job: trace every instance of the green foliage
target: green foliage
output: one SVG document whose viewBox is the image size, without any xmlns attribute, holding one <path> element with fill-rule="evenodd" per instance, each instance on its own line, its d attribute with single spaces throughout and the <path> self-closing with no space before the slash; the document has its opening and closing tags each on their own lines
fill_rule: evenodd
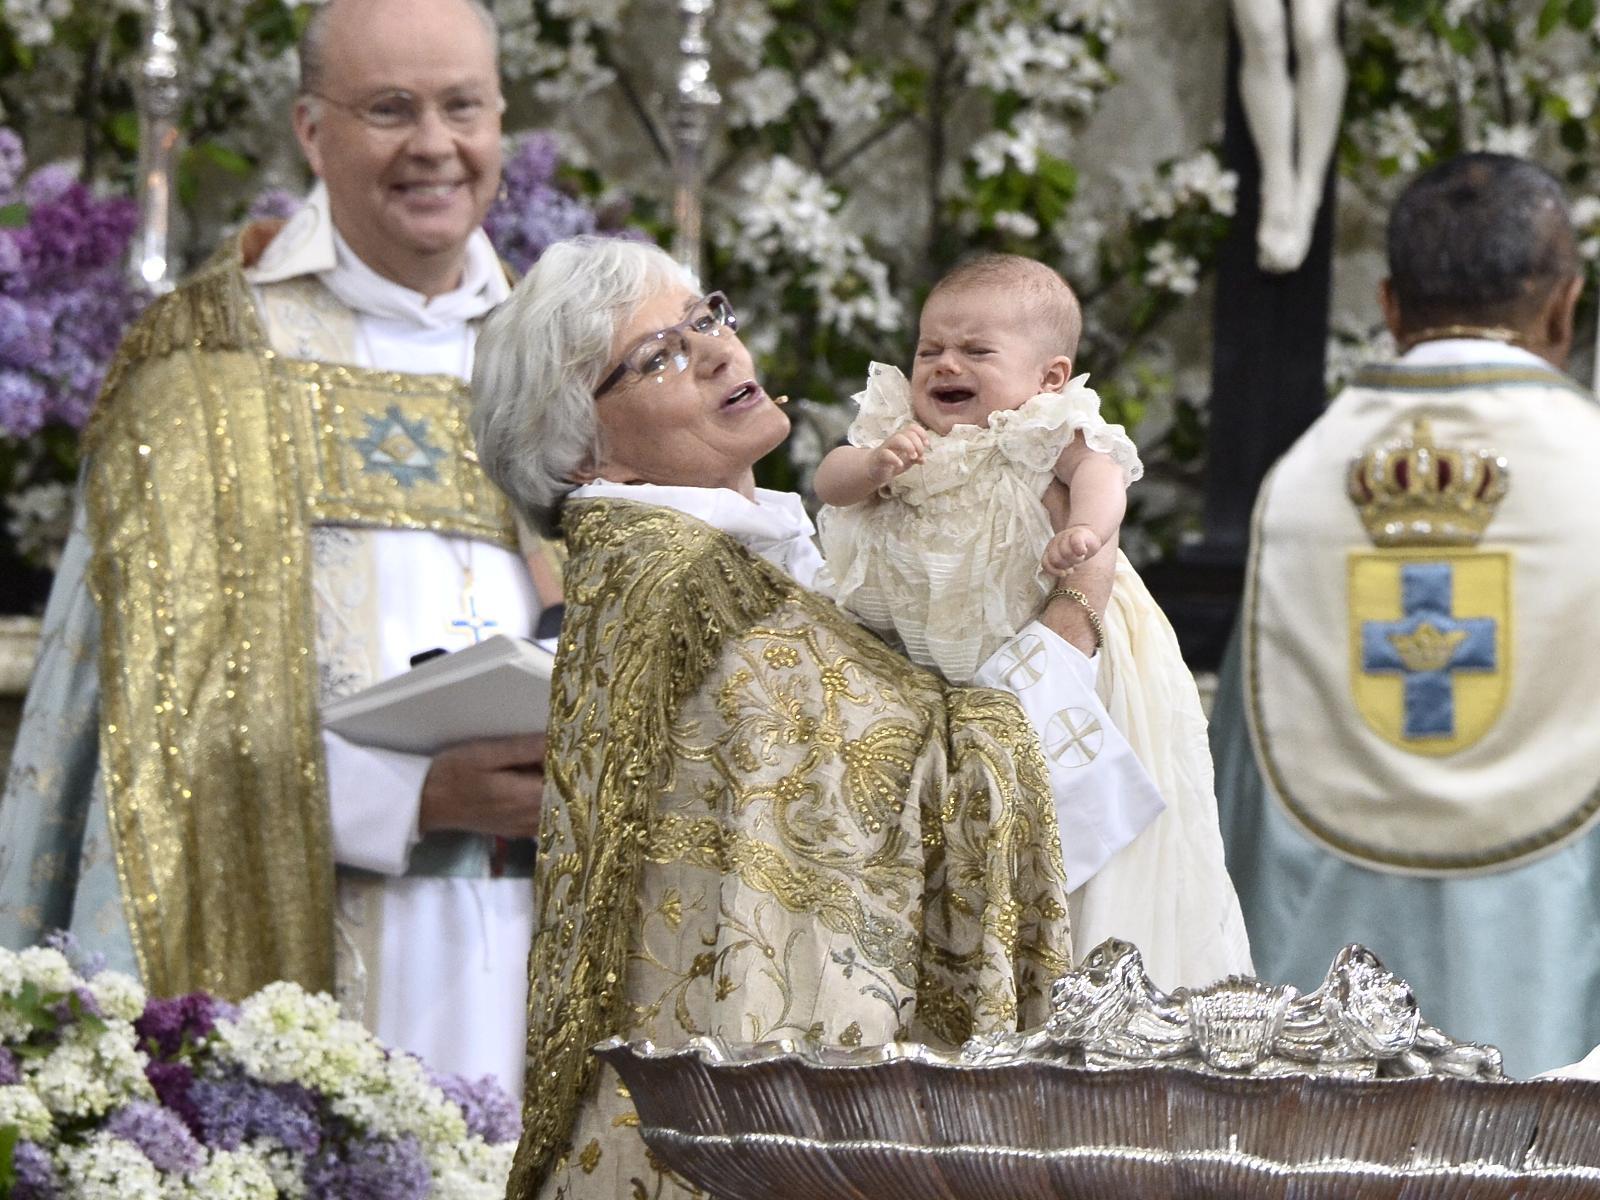
<svg viewBox="0 0 1600 1200">
<path fill-rule="evenodd" d="M 0 16 L 0 100 L 11 124 L 25 129 L 67 121 L 78 137 L 78 150 L 88 176 L 130 185 L 139 142 L 136 96 L 145 35 L 141 14 L 97 0 L 72 0 L 65 12 L 45 29 L 15 27 Z M 242 176 L 256 171 L 269 144 L 260 111 L 269 106 L 280 117 L 289 75 L 280 70 L 275 87 L 262 88 L 268 64 L 284 64 L 311 9 L 294 0 L 195 0 L 177 6 L 180 42 L 188 51 L 184 59 L 185 104 L 179 120 L 188 142 L 210 162 Z M 181 188 L 192 203 L 198 186 L 192 177 Z M 273 121 L 270 138 L 281 137 L 281 124 Z"/>
<path fill-rule="evenodd" d="M 1432 164 L 1467 150 L 1495 149 L 1528 155 L 1569 182 L 1590 282 L 1580 312 L 1581 343 L 1590 341 L 1595 317 L 1596 251 L 1600 251 L 1600 209 L 1592 195 L 1600 165 L 1600 114 L 1592 65 L 1600 51 L 1600 7 L 1595 0 L 1483 0 L 1465 5 L 1444 0 L 1354 0 L 1347 8 L 1350 84 L 1340 165 L 1348 182 L 1377 206 L 1385 208 L 1405 181 Z"/>
<path fill-rule="evenodd" d="M 0 1196 L 8 1196 L 15 1183 L 16 1178 L 14 1157 L 17 1144 L 20 1139 L 20 1129 L 14 1125 L 0 1126 Z"/>
</svg>

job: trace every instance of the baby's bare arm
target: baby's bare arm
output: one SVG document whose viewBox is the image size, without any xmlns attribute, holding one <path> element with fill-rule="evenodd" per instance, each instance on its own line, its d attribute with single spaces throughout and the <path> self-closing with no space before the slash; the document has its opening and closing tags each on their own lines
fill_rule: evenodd
<svg viewBox="0 0 1600 1200">
<path fill-rule="evenodd" d="M 928 447 L 927 432 L 913 422 L 903 427 L 875 448 L 843 446 L 830 451 L 818 466 L 813 479 L 813 488 L 823 503 L 839 507 L 845 507 L 866 501 L 884 484 L 922 460 Z"/>
<path fill-rule="evenodd" d="M 1063 524 L 1047 546 L 1041 562 L 1045 570 L 1058 575 L 1098 554 L 1103 547 L 1115 542 L 1126 507 L 1126 488 L 1122 469 L 1111 456 L 1090 449 L 1080 435 L 1075 436 L 1059 457 L 1056 469 L 1057 478 L 1070 492 L 1070 509 Z"/>
<path fill-rule="evenodd" d="M 1079 433 L 1063 451 L 1056 466 L 1057 477 L 1069 488 L 1070 498 L 1069 526 L 1084 525 L 1092 529 L 1102 544 L 1111 541 L 1117 534 L 1126 511 L 1126 484 L 1122 467 L 1108 454 L 1092 450 Z"/>
<path fill-rule="evenodd" d="M 813 477 L 813 488 L 817 496 L 823 503 L 839 507 L 846 507 L 865 501 L 875 492 L 878 485 L 871 481 L 868 472 L 868 463 L 874 451 L 868 448 L 852 446 L 840 446 L 830 451 L 819 464 Z"/>
</svg>

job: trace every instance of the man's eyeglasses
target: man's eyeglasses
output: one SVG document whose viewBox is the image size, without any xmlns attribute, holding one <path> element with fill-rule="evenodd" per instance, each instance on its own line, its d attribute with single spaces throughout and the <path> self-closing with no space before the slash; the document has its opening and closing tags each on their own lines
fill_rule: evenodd
<svg viewBox="0 0 1600 1200">
<path fill-rule="evenodd" d="M 382 91 L 358 102 L 347 102 L 316 92 L 305 94 L 347 112 L 372 129 L 388 132 L 409 131 L 419 126 L 428 107 L 436 107 L 440 117 L 447 126 L 460 132 L 472 132 L 504 111 L 506 104 L 503 96 L 472 91 L 450 92 L 431 102 L 403 89 Z"/>
<path fill-rule="evenodd" d="M 621 361 L 596 388 L 593 396 L 597 399 L 627 377 L 654 378 L 661 383 L 669 373 L 678 374 L 687 369 L 691 354 L 687 333 L 692 332 L 711 337 L 720 336 L 722 330 L 737 331 L 738 319 L 729 301 L 721 292 L 712 292 L 695 304 L 682 322 L 652 334 L 622 356 Z"/>
</svg>

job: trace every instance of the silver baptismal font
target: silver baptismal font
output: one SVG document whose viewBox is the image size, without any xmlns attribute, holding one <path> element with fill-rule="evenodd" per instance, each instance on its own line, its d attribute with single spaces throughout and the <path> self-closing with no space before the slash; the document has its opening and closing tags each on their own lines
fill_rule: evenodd
<svg viewBox="0 0 1600 1200">
<path fill-rule="evenodd" d="M 779 1042 L 739 1046 L 703 1037 L 671 1050 L 612 1038 L 595 1052 L 617 1069 L 636 1103 L 644 1139 L 671 1168 L 721 1200 L 899 1200 L 1042 1200 L 1069 1197 L 1321 1198 L 1600 1197 L 1600 1082 L 1505 1079 L 1497 1049 L 1454 1039 L 1425 1022 L 1410 988 L 1359 945 L 1341 950 L 1322 985 L 1310 993 L 1240 977 L 1165 994 L 1150 983 L 1135 947 L 1108 940 L 1052 988 L 1050 1018 L 1037 1030 L 975 1039 L 953 1054 L 910 1043 L 845 1050 Z"/>
</svg>

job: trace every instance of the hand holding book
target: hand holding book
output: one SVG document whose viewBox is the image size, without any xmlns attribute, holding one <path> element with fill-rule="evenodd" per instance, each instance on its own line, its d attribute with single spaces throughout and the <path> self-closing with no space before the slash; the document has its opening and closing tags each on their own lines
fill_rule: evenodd
<svg viewBox="0 0 1600 1200">
<path fill-rule="evenodd" d="M 471 741 L 441 751 L 434 756 L 422 789 L 417 829 L 424 834 L 438 830 L 458 830 L 487 834 L 500 838 L 525 838 L 537 836 L 542 797 L 545 738 L 542 733 Z"/>
</svg>

